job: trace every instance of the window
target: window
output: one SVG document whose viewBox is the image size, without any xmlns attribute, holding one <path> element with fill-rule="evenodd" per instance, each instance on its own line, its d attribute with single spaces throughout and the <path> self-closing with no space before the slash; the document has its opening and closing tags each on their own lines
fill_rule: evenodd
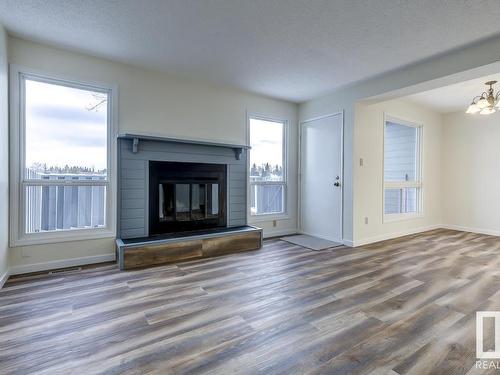
<svg viewBox="0 0 500 375">
<path fill-rule="evenodd" d="M 18 223 L 13 244 L 37 243 L 52 239 L 72 238 L 85 234 L 87 238 L 110 231 L 112 218 L 110 206 L 111 122 L 111 89 L 91 86 L 53 79 L 17 71 L 14 78 L 15 82 L 13 116 L 14 144 L 20 146 L 14 151 L 13 164 L 16 184 L 14 201 L 18 203 L 14 221 Z"/>
<path fill-rule="evenodd" d="M 275 215 L 284 214 L 286 210 L 285 198 L 286 194 L 286 141 L 286 122 L 259 118 L 250 118 L 249 122 L 250 140 L 250 192 L 251 215 Z"/>
<path fill-rule="evenodd" d="M 386 218 L 394 218 L 403 215 L 412 215 L 420 213 L 421 209 L 422 184 L 421 179 L 421 149 L 422 127 L 418 125 L 392 118 L 386 116 L 385 122 L 384 143 L 384 213 Z"/>
</svg>

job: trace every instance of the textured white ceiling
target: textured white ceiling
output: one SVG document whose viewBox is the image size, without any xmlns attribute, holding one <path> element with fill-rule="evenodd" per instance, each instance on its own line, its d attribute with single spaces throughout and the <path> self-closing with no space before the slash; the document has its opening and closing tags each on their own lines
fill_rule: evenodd
<svg viewBox="0 0 500 375">
<path fill-rule="evenodd" d="M 441 113 L 450 113 L 460 111 L 465 111 L 472 100 L 476 96 L 487 90 L 490 87 L 483 84 L 488 81 L 497 80 L 499 83 L 494 85 L 495 93 L 500 90 L 500 73 L 479 78 L 427 91 L 411 95 L 406 97 L 408 100 Z"/>
<path fill-rule="evenodd" d="M 302 101 L 339 87 L 374 76 L 500 33 L 500 9 L 499 0 L 248 0 L 0 0 L 0 20 L 13 35 L 153 69 L 227 85 L 267 95 L 294 101 Z"/>
</svg>

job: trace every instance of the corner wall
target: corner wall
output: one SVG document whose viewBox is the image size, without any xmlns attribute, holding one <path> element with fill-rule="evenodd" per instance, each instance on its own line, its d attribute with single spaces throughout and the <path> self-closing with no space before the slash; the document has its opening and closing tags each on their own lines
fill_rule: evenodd
<svg viewBox="0 0 500 375">
<path fill-rule="evenodd" d="M 166 137 L 198 139 L 224 143 L 248 144 L 247 135 L 247 113 L 288 120 L 290 124 L 289 150 L 290 158 L 289 167 L 288 218 L 277 221 L 274 227 L 272 221 L 257 222 L 256 225 L 262 227 L 266 236 L 278 235 L 297 232 L 297 130 L 298 106 L 295 104 L 224 87 L 195 82 L 123 64 L 51 47 L 15 38 L 9 38 L 9 62 L 15 64 L 70 78 L 114 84 L 118 85 L 118 101 L 119 133 L 151 133 Z M 21 273 L 56 267 L 110 259 L 114 257 L 114 239 L 97 240 L 18 247 L 11 249 L 12 273 Z M 86 262 L 82 257 L 89 257 Z"/>
<path fill-rule="evenodd" d="M 9 209 L 8 205 L 9 199 L 8 179 L 9 169 L 8 158 L 9 146 L 8 141 L 9 137 L 8 130 L 8 77 L 7 50 L 7 35 L 2 25 L 0 23 L 0 289 L 8 277 L 9 265 L 9 251 L 8 244 L 9 222 Z"/>
<path fill-rule="evenodd" d="M 500 112 L 487 116 L 475 115 L 469 115 L 461 112 L 444 115 L 443 138 L 443 156 L 442 160 L 443 180 L 442 188 L 444 223 L 451 229 L 463 230 L 500 236 Z"/>
</svg>

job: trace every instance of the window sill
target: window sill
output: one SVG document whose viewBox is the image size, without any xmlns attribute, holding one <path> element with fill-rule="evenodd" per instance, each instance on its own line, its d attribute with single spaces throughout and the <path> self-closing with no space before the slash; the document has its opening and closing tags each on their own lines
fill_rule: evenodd
<svg viewBox="0 0 500 375">
<path fill-rule="evenodd" d="M 383 218 L 383 223 L 388 223 L 402 221 L 411 220 L 420 218 L 424 217 L 424 214 L 420 212 L 421 213 L 417 213 L 397 214 L 385 214 Z"/>
<path fill-rule="evenodd" d="M 250 224 L 255 223 L 264 222 L 268 222 L 276 220 L 278 221 L 283 220 L 289 220 L 291 217 L 287 214 L 263 214 L 259 215 L 251 215 L 248 217 L 248 221 Z"/>
<path fill-rule="evenodd" d="M 10 247 L 17 247 L 35 245 L 42 245 L 55 243 L 68 242 L 87 240 L 110 238 L 116 237 L 116 233 L 108 228 L 103 228 L 101 229 L 78 229 L 70 231 L 65 231 L 41 233 L 33 233 L 17 239 L 11 239 Z"/>
</svg>

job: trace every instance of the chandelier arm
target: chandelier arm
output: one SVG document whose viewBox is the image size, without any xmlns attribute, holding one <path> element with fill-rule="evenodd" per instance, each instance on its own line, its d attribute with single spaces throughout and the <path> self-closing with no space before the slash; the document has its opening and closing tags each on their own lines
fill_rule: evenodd
<svg viewBox="0 0 500 375">
<path fill-rule="evenodd" d="M 484 97 L 482 96 L 484 93 L 483 94 L 475 96 L 472 100 L 472 103 L 476 104 L 475 101 L 477 98 L 481 98 L 480 99 Z M 500 92 L 499 93 L 500 95 Z"/>
</svg>

